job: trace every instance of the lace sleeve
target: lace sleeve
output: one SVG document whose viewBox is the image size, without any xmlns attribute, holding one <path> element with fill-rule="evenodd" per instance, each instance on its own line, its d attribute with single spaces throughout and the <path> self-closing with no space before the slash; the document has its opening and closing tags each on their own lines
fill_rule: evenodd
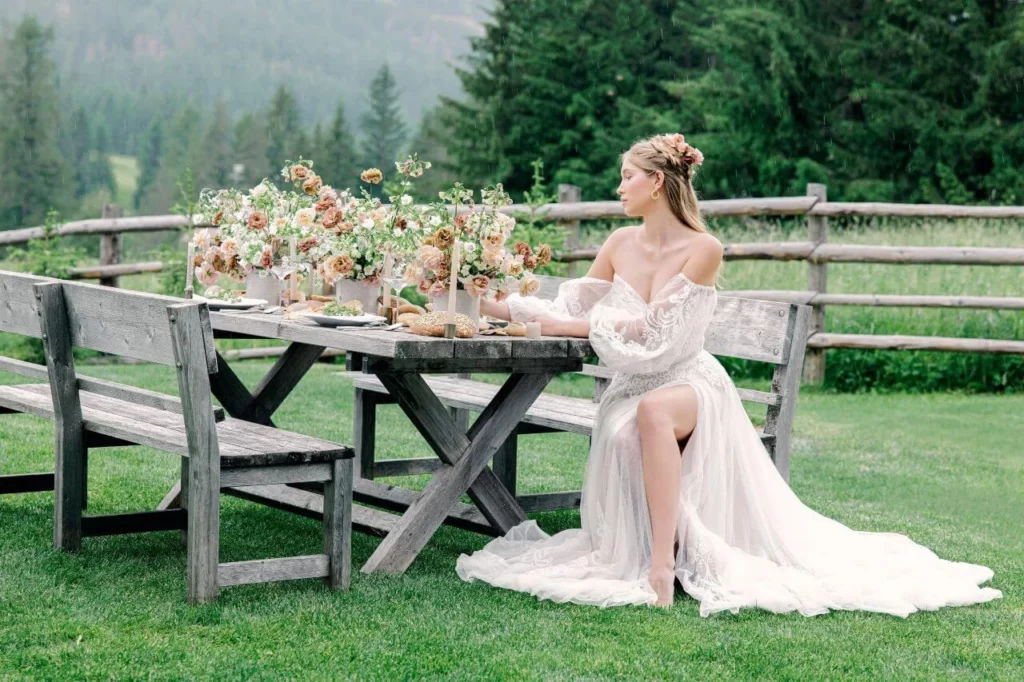
<svg viewBox="0 0 1024 682">
<path fill-rule="evenodd" d="M 540 316 L 548 316 L 563 319 L 586 319 L 593 308 L 610 290 L 612 283 L 606 280 L 588 277 L 565 281 L 561 284 L 557 297 L 550 301 L 531 296 L 523 296 L 513 294 L 507 299 L 511 320 L 525 322 Z"/>
<path fill-rule="evenodd" d="M 696 284 L 680 275 L 668 283 L 640 313 L 635 308 L 597 304 L 591 314 L 590 343 L 604 365 L 615 371 L 630 374 L 644 374 L 663 371 L 682 359 L 696 356 L 703 348 L 705 333 L 713 315 L 717 302 L 717 293 L 713 287 Z"/>
</svg>

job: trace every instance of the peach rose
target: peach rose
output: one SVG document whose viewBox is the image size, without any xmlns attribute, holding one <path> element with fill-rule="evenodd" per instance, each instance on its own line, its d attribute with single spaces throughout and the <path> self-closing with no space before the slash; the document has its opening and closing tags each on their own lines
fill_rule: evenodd
<svg viewBox="0 0 1024 682">
<path fill-rule="evenodd" d="M 527 243 L 520 241 L 515 244 L 514 251 L 515 254 L 524 257 L 533 253 L 531 247 Z"/>
<path fill-rule="evenodd" d="M 195 275 L 199 282 L 207 286 L 211 286 L 217 282 L 221 274 L 213 269 L 209 263 L 203 262 L 199 269 L 195 271 Z"/>
<path fill-rule="evenodd" d="M 249 217 L 247 223 L 249 229 L 256 230 L 262 230 L 267 227 L 268 221 L 266 214 L 261 211 L 254 211 Z"/>
<path fill-rule="evenodd" d="M 434 234 L 433 238 L 434 246 L 440 249 L 447 249 L 453 245 L 455 238 L 453 230 L 447 227 L 442 227 Z"/>
<path fill-rule="evenodd" d="M 337 226 L 335 231 L 339 233 L 343 233 L 352 232 L 355 226 L 350 222 L 346 221 L 341 221 Z"/>
<path fill-rule="evenodd" d="M 270 269 L 273 265 L 273 252 L 269 249 L 264 249 L 261 255 L 260 260 L 260 266 L 266 269 Z"/>
<path fill-rule="evenodd" d="M 317 200 L 314 206 L 317 212 L 323 213 L 333 207 L 336 207 L 336 201 L 328 199 L 322 197 Z"/>
<path fill-rule="evenodd" d="M 213 217 L 211 221 L 213 225 L 219 225 L 222 220 L 224 216 L 224 211 L 221 209 L 216 212 Z"/>
<path fill-rule="evenodd" d="M 316 237 L 306 237 L 299 242 L 297 246 L 298 250 L 307 255 L 313 248 L 319 244 L 319 239 Z"/>
<path fill-rule="evenodd" d="M 541 244 L 536 253 L 537 261 L 540 266 L 548 265 L 552 259 L 552 248 L 547 244 Z"/>
<path fill-rule="evenodd" d="M 336 190 L 329 186 L 324 185 L 320 190 L 318 200 L 334 203 L 338 198 L 338 194 Z"/>
<path fill-rule="evenodd" d="M 531 254 L 523 257 L 523 265 L 527 270 L 532 271 L 536 269 L 538 265 L 538 261 L 537 256 Z"/>
<path fill-rule="evenodd" d="M 340 210 L 335 206 L 332 206 L 326 210 L 322 217 L 322 223 L 324 228 L 329 230 L 335 227 L 341 222 L 342 214 Z"/>
<path fill-rule="evenodd" d="M 540 286 L 539 280 L 533 277 L 525 277 L 520 283 L 519 292 L 521 296 L 528 296 L 536 294 L 539 290 Z"/>
<path fill-rule="evenodd" d="M 309 176 L 310 171 L 306 166 L 299 164 L 295 164 L 290 169 L 290 178 L 292 182 L 304 180 Z"/>
<path fill-rule="evenodd" d="M 316 175 L 312 175 L 303 182 L 302 187 L 305 194 L 315 196 L 317 196 L 322 186 L 322 179 Z"/>
<path fill-rule="evenodd" d="M 483 275 L 476 275 L 468 282 L 466 287 L 467 291 L 471 296 L 478 297 L 486 293 L 490 286 L 490 279 Z"/>
<path fill-rule="evenodd" d="M 372 168 L 362 171 L 360 178 L 363 182 L 373 184 L 379 184 L 383 179 L 382 171 L 376 168 Z"/>
<path fill-rule="evenodd" d="M 436 271 L 441 264 L 443 259 L 443 254 L 437 247 L 426 245 L 419 248 L 416 253 L 416 262 L 427 270 Z"/>
<path fill-rule="evenodd" d="M 504 257 L 504 251 L 485 248 L 482 252 L 481 259 L 484 264 L 489 267 L 498 267 L 502 264 Z"/>
<path fill-rule="evenodd" d="M 427 279 L 423 279 L 418 282 L 417 289 L 421 294 L 426 294 L 430 291 L 432 286 L 435 283 L 431 280 Z"/>
<path fill-rule="evenodd" d="M 506 241 L 505 235 L 499 232 L 496 232 L 489 235 L 482 240 L 482 244 L 487 248 L 488 247 L 492 249 L 501 249 L 504 245 Z"/>
</svg>

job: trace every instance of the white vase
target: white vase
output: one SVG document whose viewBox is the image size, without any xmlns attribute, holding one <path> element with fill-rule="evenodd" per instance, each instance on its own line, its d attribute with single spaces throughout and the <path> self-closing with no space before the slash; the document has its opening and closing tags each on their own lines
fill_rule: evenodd
<svg viewBox="0 0 1024 682">
<path fill-rule="evenodd" d="M 377 315 L 378 311 L 378 300 L 381 294 L 381 284 L 367 284 L 360 280 L 344 279 L 340 278 L 335 281 L 334 287 L 336 300 L 340 304 L 354 299 L 360 301 L 365 313 Z"/>
<path fill-rule="evenodd" d="M 276 306 L 281 304 L 282 282 L 272 272 L 261 270 L 253 270 L 246 276 L 246 296 L 250 298 L 266 300 L 270 306 Z"/>
<path fill-rule="evenodd" d="M 474 297 L 464 290 L 460 289 L 456 291 L 456 313 L 467 315 L 473 322 L 475 328 L 479 328 L 480 313 L 481 301 L 480 297 Z M 449 296 L 446 292 L 443 296 L 435 297 L 431 299 L 432 307 L 433 311 L 441 311 L 448 312 L 448 306 Z"/>
</svg>

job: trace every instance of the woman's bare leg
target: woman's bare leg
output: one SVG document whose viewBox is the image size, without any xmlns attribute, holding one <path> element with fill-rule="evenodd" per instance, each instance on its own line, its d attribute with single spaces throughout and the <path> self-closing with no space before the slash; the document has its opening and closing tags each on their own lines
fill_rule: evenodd
<svg viewBox="0 0 1024 682">
<path fill-rule="evenodd" d="M 649 581 L 658 596 L 657 606 L 672 605 L 674 588 L 675 542 L 682 469 L 680 443 L 690 435 L 696 426 L 698 401 L 694 389 L 689 386 L 679 386 L 654 391 L 640 401 L 637 410 L 638 425 L 641 439 L 644 482 L 652 526 L 652 563 Z"/>
</svg>

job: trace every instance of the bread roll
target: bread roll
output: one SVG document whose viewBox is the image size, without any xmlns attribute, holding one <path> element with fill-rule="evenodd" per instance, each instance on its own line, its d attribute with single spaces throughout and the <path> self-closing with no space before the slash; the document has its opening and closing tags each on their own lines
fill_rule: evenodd
<svg viewBox="0 0 1024 682">
<path fill-rule="evenodd" d="M 438 311 L 419 316 L 410 326 L 410 332 L 419 335 L 437 337 L 443 337 L 448 312 Z M 456 326 L 456 338 L 470 338 L 474 336 L 476 331 L 472 319 L 465 315 L 456 313 L 454 317 Z"/>
</svg>

